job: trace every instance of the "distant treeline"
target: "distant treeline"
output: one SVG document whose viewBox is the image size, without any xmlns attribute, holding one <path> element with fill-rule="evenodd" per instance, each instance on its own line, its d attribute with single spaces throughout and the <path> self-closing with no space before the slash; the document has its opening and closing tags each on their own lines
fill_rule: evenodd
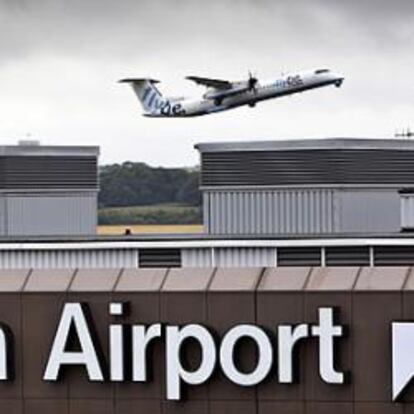
<svg viewBox="0 0 414 414">
<path fill-rule="evenodd" d="M 100 170 L 100 184 L 99 203 L 100 207 L 116 207 L 149 205 L 169 203 L 180 204 L 190 206 L 196 206 L 200 205 L 199 179 L 199 172 L 196 170 L 192 170 L 181 168 L 163 168 L 159 167 L 155 168 L 149 166 L 144 163 L 125 162 L 122 164 L 115 164 L 102 166 Z"/>
</svg>

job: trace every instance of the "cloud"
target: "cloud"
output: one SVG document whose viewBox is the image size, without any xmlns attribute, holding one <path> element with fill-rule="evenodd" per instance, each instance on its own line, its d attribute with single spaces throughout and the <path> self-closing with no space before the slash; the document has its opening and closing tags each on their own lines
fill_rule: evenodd
<svg viewBox="0 0 414 414">
<path fill-rule="evenodd" d="M 250 0 L 9 0 L 0 0 L 0 112 L 2 119 L 0 133 L 8 142 L 29 132 L 45 143 L 97 143 L 103 146 L 104 162 L 132 158 L 157 164 L 188 165 L 198 161 L 191 145 L 198 140 L 255 139 L 335 135 L 390 134 L 412 117 L 412 99 L 414 85 L 412 78 L 414 35 L 414 1 L 357 0 L 304 0 L 300 1 Z M 343 90 L 328 89 L 260 104 L 255 110 L 244 108 L 217 115 L 191 120 L 149 120 L 141 117 L 139 107 L 132 93 L 126 86 L 114 83 L 121 77 L 150 75 L 162 79 L 161 90 L 175 95 L 199 93 L 203 90 L 183 80 L 185 75 L 194 74 L 231 78 L 243 78 L 249 69 L 258 72 L 259 77 L 275 77 L 282 71 L 295 70 L 323 65 L 340 70 L 347 76 Z"/>
</svg>

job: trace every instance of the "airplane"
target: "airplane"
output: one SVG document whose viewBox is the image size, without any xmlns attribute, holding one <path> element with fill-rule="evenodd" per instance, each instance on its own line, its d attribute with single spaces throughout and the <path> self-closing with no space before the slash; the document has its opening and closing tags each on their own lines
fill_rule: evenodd
<svg viewBox="0 0 414 414">
<path fill-rule="evenodd" d="M 259 101 L 276 98 L 330 85 L 341 86 L 344 80 L 343 76 L 328 69 L 317 69 L 284 75 L 275 79 L 264 81 L 260 81 L 249 72 L 247 80 L 233 82 L 226 80 L 194 76 L 188 76 L 187 79 L 207 88 L 206 92 L 199 98 L 169 97 L 164 97 L 155 85 L 160 82 L 150 78 L 129 78 L 118 81 L 130 84 L 142 105 L 145 117 L 193 117 L 220 112 L 246 105 L 253 108 Z"/>
</svg>

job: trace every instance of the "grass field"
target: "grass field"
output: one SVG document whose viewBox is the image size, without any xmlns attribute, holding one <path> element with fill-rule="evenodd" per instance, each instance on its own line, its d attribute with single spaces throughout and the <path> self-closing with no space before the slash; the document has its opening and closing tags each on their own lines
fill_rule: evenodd
<svg viewBox="0 0 414 414">
<path fill-rule="evenodd" d="M 157 234 L 166 233 L 199 233 L 203 232 L 203 225 L 99 225 L 98 228 L 98 234 L 103 235 L 121 235 L 125 233 L 125 229 L 128 228 L 131 230 L 132 234 L 150 234 L 159 233 Z"/>
<path fill-rule="evenodd" d="M 126 226 L 141 225 L 188 225 L 201 224 L 202 220 L 200 207 L 194 206 L 190 206 L 174 204 L 159 204 L 161 205 L 139 206 L 100 208 L 98 214 L 98 221 L 99 225 L 111 226 L 116 225 Z"/>
</svg>

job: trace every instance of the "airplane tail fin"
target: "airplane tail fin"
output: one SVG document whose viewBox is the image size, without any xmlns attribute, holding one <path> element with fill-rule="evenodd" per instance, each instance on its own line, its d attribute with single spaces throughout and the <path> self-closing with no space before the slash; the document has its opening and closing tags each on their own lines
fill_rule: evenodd
<svg viewBox="0 0 414 414">
<path fill-rule="evenodd" d="M 124 83 L 129 83 L 133 89 L 143 108 L 146 114 L 154 114 L 159 112 L 163 104 L 163 96 L 156 87 L 155 84 L 160 82 L 150 78 L 129 78 L 118 81 Z"/>
</svg>

